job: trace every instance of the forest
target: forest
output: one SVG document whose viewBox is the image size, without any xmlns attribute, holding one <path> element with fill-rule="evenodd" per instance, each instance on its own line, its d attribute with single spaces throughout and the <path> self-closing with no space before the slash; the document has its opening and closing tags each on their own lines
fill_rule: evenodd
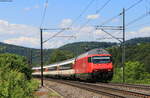
<svg viewBox="0 0 150 98">
<path fill-rule="evenodd" d="M 150 84 L 150 47 L 150 42 L 146 41 L 148 40 L 146 38 L 145 40 L 140 38 L 141 42 L 138 40 L 137 39 L 133 40 L 132 39 L 133 43 L 127 41 L 125 50 L 125 77 L 126 83 Z M 88 42 L 84 43 L 74 43 L 77 45 L 71 44 L 67 45 L 60 48 L 54 51 L 51 55 L 49 61 L 49 63 L 53 63 L 65 60 L 66 59 L 72 58 L 75 57 L 80 54 L 89 50 L 93 49 L 93 47 L 96 48 L 100 48 L 96 46 L 98 45 L 92 44 L 88 44 Z M 112 53 L 114 68 L 114 77 L 112 81 L 113 82 L 122 82 L 122 49 L 120 45 L 115 44 L 111 43 L 111 44 L 109 43 L 110 46 L 106 45 L 105 47 L 103 44 L 99 45 L 101 49 L 103 45 L 103 48 L 110 52 L 111 55 Z M 77 46 L 79 48 L 74 48 Z"/>
<path fill-rule="evenodd" d="M 32 62 L 29 63 L 32 63 L 33 66 L 39 66 L 40 62 L 40 49 L 30 48 L 19 46 L 9 44 L 1 43 L 0 44 L 0 53 L 11 53 L 27 57 L 27 60 Z M 64 50 L 72 52 L 75 56 L 76 56 L 91 49 L 96 48 L 108 48 L 114 46 L 118 46 L 119 43 L 103 42 L 76 42 L 74 43 L 70 43 L 65 45 L 58 48 L 56 49 L 59 50 Z M 144 37 L 142 38 L 136 38 L 128 40 L 126 42 L 127 45 L 135 45 L 139 43 L 150 43 L 150 37 Z M 50 63 L 48 62 L 50 58 L 53 51 L 55 51 L 55 49 L 44 49 L 44 63 L 46 64 Z"/>
<path fill-rule="evenodd" d="M 5 86 L 11 84 L 10 80 L 11 80 L 11 77 L 15 77 L 16 75 L 16 78 L 12 78 L 13 79 L 17 79 L 19 76 L 18 80 L 13 80 L 19 82 L 15 82 L 18 89 L 28 89 L 26 88 L 21 87 L 19 88 L 16 84 L 21 82 L 20 81 L 29 81 L 24 83 L 25 84 L 30 85 L 29 90 L 33 80 L 31 78 L 31 67 L 34 66 L 39 66 L 40 64 L 40 51 L 39 49 L 35 49 L 17 46 L 1 43 L 0 46 L 0 74 L 2 78 L 3 79 L 8 82 L 6 82 L 0 81 L 1 85 Z M 110 52 L 112 54 L 114 67 L 114 77 L 112 81 L 113 82 L 122 82 L 122 67 L 121 58 L 122 52 L 121 47 L 118 43 L 100 42 L 78 42 L 74 43 L 71 43 L 63 46 L 56 49 L 48 49 L 44 50 L 44 65 L 61 61 L 78 56 L 80 54 L 92 49 L 97 48 L 103 48 Z M 150 37 L 145 37 L 147 38 L 137 38 L 126 41 L 126 61 L 125 66 L 126 72 L 126 82 L 129 83 L 140 83 L 145 84 L 149 83 L 150 75 L 150 65 L 149 67 L 150 61 Z M 11 88 L 15 90 L 15 89 L 11 87 L 11 85 L 6 90 L 6 92 L 0 92 L 5 94 L 0 94 L 0 95 L 5 96 L 3 95 L 10 96 L 7 91 L 7 90 Z M 6 79 L 7 76 L 3 74 L 8 72 L 8 76 L 13 75 Z M 32 62 L 30 61 L 32 58 Z M 4 88 L 0 88 L 0 89 L 0 90 Z"/>
</svg>

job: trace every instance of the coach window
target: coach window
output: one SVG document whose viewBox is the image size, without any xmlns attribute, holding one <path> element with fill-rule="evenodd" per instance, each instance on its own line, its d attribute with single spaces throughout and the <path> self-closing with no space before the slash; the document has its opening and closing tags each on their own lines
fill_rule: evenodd
<svg viewBox="0 0 150 98">
<path fill-rule="evenodd" d="M 57 66 L 52 67 L 48 68 L 49 71 L 52 71 L 57 69 Z"/>
<path fill-rule="evenodd" d="M 66 65 L 61 65 L 60 68 L 62 70 L 72 69 L 72 64 L 64 64 Z"/>
</svg>

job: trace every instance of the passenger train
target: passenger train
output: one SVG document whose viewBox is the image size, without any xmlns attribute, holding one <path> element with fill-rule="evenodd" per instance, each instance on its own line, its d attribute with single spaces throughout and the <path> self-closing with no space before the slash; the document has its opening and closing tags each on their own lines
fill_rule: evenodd
<svg viewBox="0 0 150 98">
<path fill-rule="evenodd" d="M 112 79 L 113 75 L 113 68 L 112 59 L 112 55 L 107 52 L 106 50 L 102 49 L 93 49 L 74 58 L 60 62 L 53 64 L 48 65 L 43 67 L 44 70 L 43 75 L 46 77 L 64 78 L 79 80 L 93 81 L 97 82 L 98 81 L 106 82 Z M 32 70 L 35 71 L 31 74 L 34 76 L 40 76 L 41 74 L 40 69 L 41 71 L 41 67 L 33 67 Z"/>
</svg>

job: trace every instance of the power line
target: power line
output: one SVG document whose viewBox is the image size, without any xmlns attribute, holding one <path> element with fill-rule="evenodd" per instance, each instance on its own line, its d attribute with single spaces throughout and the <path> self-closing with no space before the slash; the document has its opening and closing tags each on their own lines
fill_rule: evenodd
<svg viewBox="0 0 150 98">
<path fill-rule="evenodd" d="M 134 7 L 143 1 L 144 0 L 139 0 L 132 5 L 126 9 L 125 10 L 126 12 Z"/>
<path fill-rule="evenodd" d="M 83 15 L 88 9 L 95 0 L 91 0 L 85 8 L 74 21 L 69 27 L 71 26 Z"/>
<path fill-rule="evenodd" d="M 85 13 L 90 6 L 95 0 L 91 0 L 85 8 L 74 21 L 68 28 L 71 28 L 72 25 Z M 51 39 L 63 32 L 66 31 L 64 30 L 66 29 L 62 30 L 58 32 L 51 37 L 44 41 L 45 42 L 46 42 Z M 111 0 L 108 0 L 101 8 L 96 11 L 96 14 L 100 12 Z M 92 20 L 89 19 L 85 22 L 87 23 L 83 23 L 85 24 L 79 28 L 79 31 L 87 24 Z"/>
<path fill-rule="evenodd" d="M 101 8 L 97 10 L 95 14 L 99 13 L 99 12 L 107 6 L 105 5 L 109 5 L 107 4 L 112 0 L 107 0 Z M 81 26 L 80 27 L 78 30 L 79 33 L 80 31 L 80 30 L 88 24 L 91 20 L 89 19 Z"/>
<path fill-rule="evenodd" d="M 44 22 L 47 9 L 48 5 L 48 0 L 46 0 L 45 3 L 44 7 L 44 11 L 43 11 L 41 20 L 40 27 L 41 28 Z"/>
<path fill-rule="evenodd" d="M 105 34 L 103 38 L 97 38 L 97 40 L 101 39 L 99 40 L 105 39 L 109 39 L 108 36 L 107 38 Z M 123 31 L 118 31 L 120 32 L 114 32 L 114 35 L 117 35 Z M 123 38 L 117 37 L 115 38 L 121 39 Z M 113 39 L 112 36 L 111 39 Z"/>
<path fill-rule="evenodd" d="M 105 1 L 107 2 L 100 8 L 96 11 L 96 14 L 100 12 L 111 0 L 107 0 L 109 1 Z"/>
<path fill-rule="evenodd" d="M 118 14 L 119 15 L 114 16 L 111 18 L 103 22 L 100 26 L 101 26 L 109 22 L 110 22 L 119 16 L 120 16 L 124 13 L 122 12 Z M 144 0 L 139 0 L 133 4 L 124 10 L 127 12 L 128 11 L 143 1 Z M 115 37 L 110 35 L 112 34 L 108 34 L 112 37 Z M 101 29 L 102 31 L 104 30 L 102 29 Z M 105 33 L 107 33 L 106 31 Z"/>
<path fill-rule="evenodd" d="M 126 29 L 134 28 L 137 27 L 145 25 L 150 24 L 150 21 L 148 21 L 148 22 L 136 25 L 130 26 L 127 28 Z"/>
<path fill-rule="evenodd" d="M 91 0 L 85 8 L 74 21 L 71 25 L 68 26 L 68 28 L 71 28 L 74 23 L 85 13 L 90 6 L 95 0 Z M 62 30 L 58 32 L 43 42 L 44 43 L 51 39 L 55 37 L 66 30 L 67 29 L 62 29 Z"/>
<path fill-rule="evenodd" d="M 103 22 L 101 25 L 103 25 L 110 22 L 116 18 L 122 15 L 122 12 L 120 13 L 117 15 L 116 15 L 109 19 Z M 128 11 L 143 1 L 144 0 L 139 0 L 127 8 L 125 9 L 126 13 Z"/>
<path fill-rule="evenodd" d="M 127 12 L 128 11 L 143 1 L 144 0 L 139 0 L 133 4 L 124 10 Z M 120 16 L 124 13 L 122 12 L 117 15 L 107 20 L 101 24 L 101 26 L 109 22 L 110 22 L 119 16 Z M 144 15 L 140 17 L 141 19 Z M 135 20 L 131 22 L 137 21 Z M 112 35 L 111 37 L 113 37 Z"/>
<path fill-rule="evenodd" d="M 119 42 L 123 42 L 118 38 L 117 38 L 109 33 L 103 29 L 101 29 L 101 30 L 113 38 L 119 41 Z"/>
<path fill-rule="evenodd" d="M 149 15 L 150 15 L 150 11 L 145 13 L 144 14 L 137 18 L 133 20 L 126 24 L 128 25 L 125 26 L 128 26 L 138 21 L 139 20 L 143 19 L 144 18 Z"/>
<path fill-rule="evenodd" d="M 65 30 L 67 30 L 65 28 L 63 29 L 52 36 L 46 40 L 42 42 L 44 43 L 51 39 L 55 37 Z"/>
<path fill-rule="evenodd" d="M 115 19 L 119 16 L 121 16 L 121 13 L 117 15 L 112 17 L 112 18 L 109 19 L 103 22 L 101 25 L 103 25 L 110 22 Z"/>
</svg>

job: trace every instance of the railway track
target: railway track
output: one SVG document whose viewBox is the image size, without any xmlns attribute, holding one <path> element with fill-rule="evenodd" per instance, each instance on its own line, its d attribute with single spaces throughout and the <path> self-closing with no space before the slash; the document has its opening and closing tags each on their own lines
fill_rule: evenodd
<svg viewBox="0 0 150 98">
<path fill-rule="evenodd" d="M 110 85 L 119 86 L 130 87 L 139 89 L 150 90 L 150 85 L 144 85 L 132 84 L 128 84 L 124 83 L 126 84 L 118 83 L 109 83 Z"/>
<path fill-rule="evenodd" d="M 150 86 L 148 85 L 140 85 L 128 84 L 114 83 L 107 83 L 109 84 L 103 83 L 98 83 L 94 85 L 98 85 L 106 87 L 108 86 L 112 88 L 117 88 L 123 90 L 133 91 L 136 92 L 140 92 L 144 94 L 150 94 Z"/>
<path fill-rule="evenodd" d="M 115 97 L 115 98 L 138 98 L 139 97 L 139 98 L 150 98 L 150 94 L 147 93 L 143 93 L 143 92 L 136 92 L 131 90 L 120 89 L 120 88 L 118 88 L 118 86 L 115 86 L 115 87 L 110 87 L 110 85 L 113 85 L 114 86 L 115 84 L 113 85 L 113 84 L 108 84 L 108 85 L 104 83 L 101 84 L 92 84 L 92 83 L 78 82 L 78 81 L 68 81 L 68 80 L 55 80 L 55 79 L 45 79 L 50 81 L 58 82 L 58 83 L 63 83 L 64 84 L 70 85 L 76 87 L 87 90 L 95 93 L 101 94 L 105 96 L 109 96 L 109 97 Z M 121 85 L 121 84 L 118 84 L 118 85 Z M 105 87 L 104 84 L 105 84 Z M 103 84 L 103 85 L 102 85 Z M 117 84 L 116 84 L 117 85 Z M 107 86 L 106 85 L 107 85 Z"/>
</svg>

